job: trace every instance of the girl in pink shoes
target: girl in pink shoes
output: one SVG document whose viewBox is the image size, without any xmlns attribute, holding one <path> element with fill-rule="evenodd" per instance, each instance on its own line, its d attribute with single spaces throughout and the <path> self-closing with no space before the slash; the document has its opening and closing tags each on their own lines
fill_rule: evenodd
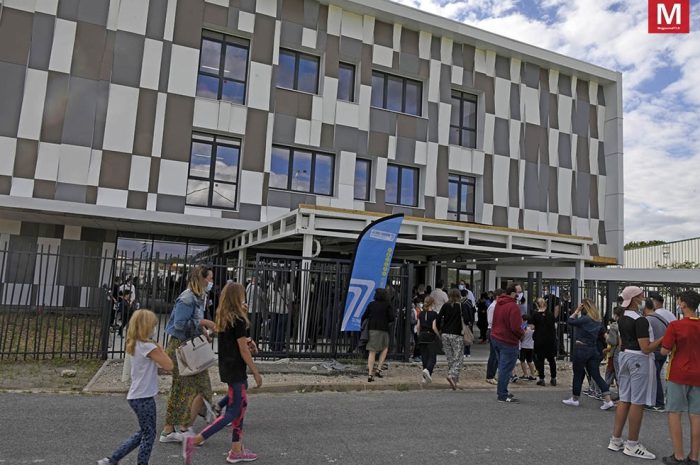
<svg viewBox="0 0 700 465">
<path fill-rule="evenodd" d="M 185 465 L 191 465 L 194 448 L 230 423 L 232 427 L 232 444 L 226 460 L 230 463 L 246 462 L 257 460 L 257 455 L 244 448 L 242 441 L 243 434 L 242 427 L 247 408 L 247 375 L 246 368 L 250 368 L 258 388 L 262 386 L 262 378 L 252 358 L 248 335 L 248 330 L 250 325 L 247 306 L 245 302 L 245 287 L 236 283 L 230 283 L 224 287 L 216 314 L 216 328 L 219 334 L 219 368 L 221 381 L 228 384 L 227 404 L 224 414 L 220 416 L 197 435 L 186 437 L 183 442 L 183 456 Z"/>
<path fill-rule="evenodd" d="M 148 465 L 156 433 L 156 408 L 155 397 L 158 392 L 158 379 L 157 370 L 158 366 L 166 370 L 172 370 L 173 364 L 161 345 L 154 341 L 154 332 L 158 322 L 155 314 L 149 310 L 141 309 L 133 313 L 130 320 L 127 333 L 126 350 L 133 358 L 131 364 L 131 384 L 127 397 L 128 403 L 137 415 L 140 430 L 120 446 L 116 450 L 111 456 L 98 461 L 97 465 L 115 465 L 134 449 L 139 448 L 137 465 Z"/>
</svg>

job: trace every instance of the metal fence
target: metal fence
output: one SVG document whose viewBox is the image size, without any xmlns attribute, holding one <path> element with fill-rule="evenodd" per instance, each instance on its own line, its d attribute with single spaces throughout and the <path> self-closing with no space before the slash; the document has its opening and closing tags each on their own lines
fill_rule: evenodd
<svg viewBox="0 0 700 465">
<path fill-rule="evenodd" d="M 120 358 L 124 356 L 126 332 L 130 315 L 138 308 L 148 308 L 158 315 L 157 340 L 167 344 L 165 328 L 176 298 L 185 289 L 189 270 L 198 261 L 185 258 L 119 254 L 99 256 L 65 254 L 60 249 L 46 250 L 41 248 L 35 251 L 0 250 L 2 281 L 0 288 L 0 359 L 85 358 Z M 221 291 L 228 281 L 240 282 L 246 286 L 251 316 L 251 335 L 259 343 L 261 357 L 277 358 L 284 357 L 344 358 L 357 356 L 358 333 L 340 332 L 345 294 L 350 275 L 350 263 L 346 261 L 320 260 L 304 261 L 295 257 L 259 255 L 255 261 L 243 265 L 223 259 L 206 259 L 205 263 L 214 270 L 214 287 L 208 296 L 205 316 L 213 320 Z M 388 283 L 397 317 L 392 327 L 390 358 L 407 358 L 411 351 L 410 322 L 406 317 L 411 308 L 411 286 L 409 265 L 392 267 Z M 123 296 L 126 289 L 133 291 L 129 300 Z"/>
</svg>

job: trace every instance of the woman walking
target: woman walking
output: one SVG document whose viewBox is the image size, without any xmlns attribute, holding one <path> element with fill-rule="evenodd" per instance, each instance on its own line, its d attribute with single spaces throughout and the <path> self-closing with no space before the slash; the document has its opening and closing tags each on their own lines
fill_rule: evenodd
<svg viewBox="0 0 700 465">
<path fill-rule="evenodd" d="M 566 323 L 574 328 L 574 352 L 572 360 L 574 373 L 572 390 L 573 394 L 571 398 L 562 401 L 565 405 L 578 406 L 584 377 L 586 372 L 591 376 L 600 389 L 605 401 L 599 409 L 607 410 L 613 407 L 608 384 L 601 377 L 599 368 L 602 356 L 598 348 L 598 340 L 603 327 L 599 311 L 589 299 L 584 299 Z"/>
<path fill-rule="evenodd" d="M 490 304 L 487 293 L 482 293 L 479 300 L 476 305 L 477 309 L 477 326 L 480 332 L 480 343 L 482 344 L 487 342 L 487 331 L 488 329 L 487 312 L 488 307 Z"/>
<path fill-rule="evenodd" d="M 423 369 L 422 371 L 423 383 L 428 383 L 432 382 L 432 374 L 436 363 L 437 351 L 437 343 L 440 336 L 437 325 L 438 314 L 435 310 L 435 301 L 432 297 L 428 296 L 424 302 L 423 310 L 418 318 L 417 329 L 419 336 L 419 343 L 421 346 L 421 358 Z"/>
<path fill-rule="evenodd" d="M 191 270 L 187 289 L 177 298 L 166 328 L 166 332 L 170 337 L 166 351 L 172 360 L 174 365 L 172 372 L 172 385 L 168 401 L 164 428 L 160 436 L 160 442 L 182 442 L 183 438 L 182 432 L 190 428 L 204 405 L 204 400 L 211 403 L 212 393 L 211 384 L 207 370 L 195 375 L 183 377 L 179 375 L 176 357 L 176 351 L 179 346 L 188 339 L 215 329 L 214 321 L 204 319 L 205 295 L 213 286 L 213 272 L 205 266 L 196 266 Z M 178 425 L 182 430 L 175 430 Z"/>
<path fill-rule="evenodd" d="M 547 307 L 546 301 L 541 297 L 536 300 L 537 311 L 532 315 L 532 323 L 534 327 L 534 332 L 533 337 L 534 343 L 535 365 L 538 372 L 539 379 L 536 385 L 545 386 L 545 374 L 544 361 L 548 361 L 550 372 L 550 384 L 555 387 L 557 383 L 556 356 L 556 339 L 555 316 Z"/>
<path fill-rule="evenodd" d="M 220 416 L 197 435 L 185 437 L 183 448 L 183 456 L 186 465 L 190 465 L 195 448 L 230 423 L 232 427 L 232 443 L 226 459 L 229 463 L 257 460 L 257 455 L 243 447 L 242 439 L 243 433 L 242 428 L 248 405 L 247 392 L 248 386 L 246 368 L 250 368 L 258 388 L 262 386 L 262 378 L 252 358 L 248 336 L 250 325 L 247 306 L 245 302 L 245 287 L 236 283 L 230 283 L 224 287 L 216 314 L 216 329 L 219 334 L 219 369 L 221 381 L 228 385 L 225 414 Z"/>
<path fill-rule="evenodd" d="M 366 347 L 368 353 L 368 382 L 373 382 L 375 376 L 382 379 L 382 368 L 388 352 L 389 344 L 389 326 L 394 320 L 394 312 L 390 303 L 388 292 L 384 289 L 376 289 L 374 300 L 369 304 L 361 320 L 368 320 L 369 338 Z M 380 353 L 378 364 L 376 370 L 374 366 L 377 353 Z"/>
<path fill-rule="evenodd" d="M 139 448 L 137 460 L 137 465 L 148 465 L 156 433 L 156 408 L 155 397 L 158 392 L 158 381 L 157 370 L 158 366 L 166 370 L 172 370 L 173 362 L 166 354 L 161 345 L 154 341 L 155 330 L 158 320 L 154 313 L 148 310 L 142 309 L 133 313 L 130 324 L 127 331 L 126 350 L 133 358 L 131 364 L 131 384 L 127 397 L 128 403 L 137 416 L 140 429 L 125 442 L 109 457 L 98 460 L 97 465 L 115 465 L 134 449 Z"/>
<path fill-rule="evenodd" d="M 461 294 L 459 290 L 454 288 L 450 290 L 448 295 L 449 299 L 448 303 L 444 304 L 440 310 L 437 326 L 442 333 L 442 341 L 443 347 L 448 363 L 448 374 L 446 378 L 452 389 L 456 390 L 464 357 L 464 347 L 463 326 L 469 323 L 465 321 Z"/>
</svg>

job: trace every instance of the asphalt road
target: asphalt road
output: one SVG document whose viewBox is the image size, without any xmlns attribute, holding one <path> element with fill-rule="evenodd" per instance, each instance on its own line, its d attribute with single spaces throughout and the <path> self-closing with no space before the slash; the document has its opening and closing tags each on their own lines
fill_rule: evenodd
<svg viewBox="0 0 700 465">
<path fill-rule="evenodd" d="M 572 408 L 561 405 L 562 391 L 535 391 L 519 393 L 523 402 L 517 405 L 497 403 L 493 392 L 413 391 L 409 392 L 266 394 L 251 396 L 248 414 L 245 422 L 246 446 L 259 453 L 259 464 L 402 464 L 523 464 L 610 465 L 642 462 L 606 449 L 614 414 L 598 410 L 599 402 L 584 397 L 582 407 Z M 0 394 L 0 464 L 14 465 L 43 463 L 53 465 L 94 464 L 96 460 L 105 456 L 136 429 L 135 417 L 122 396 Z M 660 457 L 671 452 L 665 414 L 652 413 L 645 415 L 641 441 Z M 195 455 L 194 464 L 225 464 L 225 455 L 230 445 L 230 431 L 226 429 L 210 439 Z M 150 464 L 180 463 L 180 445 L 156 443 Z M 158 401 L 160 427 L 164 412 L 164 398 Z M 133 452 L 121 464 L 136 464 L 136 456 Z"/>
</svg>

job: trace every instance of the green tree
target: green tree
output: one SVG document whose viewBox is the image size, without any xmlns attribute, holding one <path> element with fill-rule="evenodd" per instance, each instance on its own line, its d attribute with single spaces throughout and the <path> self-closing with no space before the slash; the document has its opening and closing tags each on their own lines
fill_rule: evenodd
<svg viewBox="0 0 700 465">
<path fill-rule="evenodd" d="M 665 244 L 665 241 L 657 240 L 653 240 L 649 241 L 636 241 L 630 242 L 624 245 L 624 250 L 631 250 L 648 247 Z"/>
</svg>

